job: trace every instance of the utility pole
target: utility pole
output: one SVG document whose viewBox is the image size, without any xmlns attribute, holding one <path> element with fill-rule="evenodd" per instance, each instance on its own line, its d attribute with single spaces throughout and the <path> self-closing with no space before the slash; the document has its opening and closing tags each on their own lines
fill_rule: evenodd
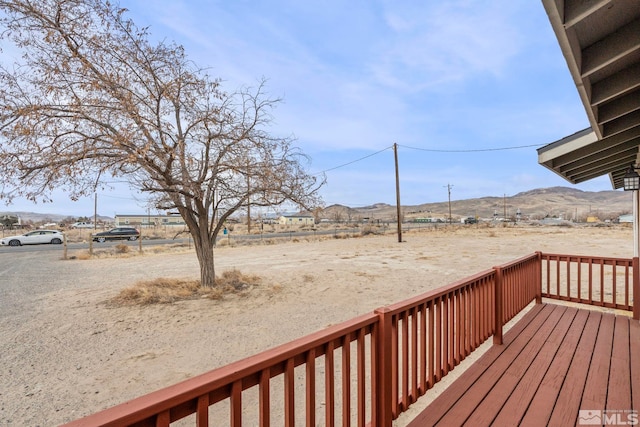
<svg viewBox="0 0 640 427">
<path fill-rule="evenodd" d="M 507 219 L 506 210 L 506 193 L 504 193 L 503 198 L 503 207 L 504 211 L 503 216 L 504 226 L 506 226 Z"/>
<path fill-rule="evenodd" d="M 453 223 L 452 222 L 451 203 L 451 188 L 454 186 L 448 183 L 446 187 L 448 191 L 448 201 L 449 219 L 449 224 Z"/>
<path fill-rule="evenodd" d="M 400 192 L 399 175 L 398 162 L 397 143 L 394 143 L 393 148 L 394 152 L 395 166 L 396 188 L 397 217 L 397 226 L 398 242 L 402 244 L 402 220 L 401 211 Z"/>
</svg>

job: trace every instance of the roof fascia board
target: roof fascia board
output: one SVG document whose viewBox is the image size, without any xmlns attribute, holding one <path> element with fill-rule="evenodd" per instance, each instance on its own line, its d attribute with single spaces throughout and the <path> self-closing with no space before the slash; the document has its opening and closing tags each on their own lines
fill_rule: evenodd
<svg viewBox="0 0 640 427">
<path fill-rule="evenodd" d="M 588 146 L 598 141 L 598 139 L 594 131 L 589 128 L 556 142 L 543 147 L 538 150 L 538 162 L 541 163 L 546 162 Z"/>
</svg>

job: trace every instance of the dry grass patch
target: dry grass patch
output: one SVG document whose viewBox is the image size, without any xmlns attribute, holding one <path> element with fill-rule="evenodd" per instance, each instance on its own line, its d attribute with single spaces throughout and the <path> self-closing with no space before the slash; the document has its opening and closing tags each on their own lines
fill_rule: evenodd
<svg viewBox="0 0 640 427">
<path fill-rule="evenodd" d="M 216 279 L 216 287 L 210 288 L 201 286 L 199 280 L 160 278 L 149 281 L 141 281 L 130 287 L 124 289 L 115 297 L 109 300 L 108 303 L 115 306 L 125 306 L 159 304 L 169 304 L 180 301 L 204 298 L 216 300 L 222 299 L 226 295 L 246 296 L 256 286 L 260 284 L 261 280 L 259 276 L 243 274 L 237 270 L 228 270 Z"/>
<path fill-rule="evenodd" d="M 193 249 L 191 245 L 184 243 L 179 243 L 168 245 L 151 246 L 145 247 L 141 253 L 137 245 L 129 245 L 124 243 L 120 243 L 112 247 L 102 249 L 98 248 L 93 250 L 93 253 L 86 251 L 77 252 L 69 255 L 67 259 L 76 260 L 88 260 L 102 258 L 126 258 L 139 256 L 147 254 L 182 253 L 192 251 Z"/>
<path fill-rule="evenodd" d="M 116 255 L 117 254 L 125 254 L 130 252 L 130 248 L 127 244 L 121 243 L 119 244 L 118 244 L 114 247 Z"/>
</svg>

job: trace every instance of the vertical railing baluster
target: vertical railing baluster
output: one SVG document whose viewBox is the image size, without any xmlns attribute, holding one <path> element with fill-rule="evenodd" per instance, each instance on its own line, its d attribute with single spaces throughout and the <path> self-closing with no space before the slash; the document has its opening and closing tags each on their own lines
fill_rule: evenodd
<svg viewBox="0 0 640 427">
<path fill-rule="evenodd" d="M 629 272 L 629 268 L 630 266 L 628 262 L 625 265 L 624 275 L 625 275 L 624 296 L 624 305 L 628 310 L 629 304 L 629 277 L 630 279 Z"/>
<path fill-rule="evenodd" d="M 230 423 L 231 427 L 242 427 L 242 380 L 233 381 L 231 388 L 230 400 L 231 418 Z M 208 395 L 199 397 L 197 407 L 198 407 L 197 414 L 198 419 L 196 423 L 198 427 L 203 426 L 208 426 L 208 408 L 209 404 Z"/>
<path fill-rule="evenodd" d="M 588 258 L 588 294 L 589 304 L 593 304 L 593 262 L 592 258 Z"/>
<path fill-rule="evenodd" d="M 571 257 L 567 255 L 566 268 L 566 292 L 567 300 L 570 301 L 571 299 Z"/>
<path fill-rule="evenodd" d="M 294 359 L 290 358 L 286 362 L 284 376 L 284 386 L 285 424 L 286 427 L 295 427 L 295 386 L 294 363 Z"/>
<path fill-rule="evenodd" d="M 306 369 L 305 367 L 306 375 L 306 423 L 307 427 L 314 427 L 316 424 L 316 349 L 310 349 L 306 355 Z"/>
<path fill-rule="evenodd" d="M 604 298 L 605 291 L 604 288 L 604 269 L 605 271 L 604 259 L 600 258 L 600 298 L 601 306 L 604 306 L 605 301 Z"/>
<path fill-rule="evenodd" d="M 351 424 L 351 354 L 350 350 L 351 342 L 351 334 L 347 334 L 343 337 L 342 346 L 342 421 L 342 427 L 349 427 Z"/>
<path fill-rule="evenodd" d="M 454 343 L 455 363 L 457 366 L 462 358 L 461 344 L 464 336 L 464 331 L 462 328 L 462 310 L 460 304 L 462 300 L 462 293 L 464 288 L 455 290 L 454 296 L 456 319 L 453 329 L 455 330 L 455 341 Z"/>
<path fill-rule="evenodd" d="M 399 365 L 399 342 L 398 333 L 400 318 L 400 314 L 392 316 L 391 341 L 391 363 L 392 367 L 391 386 L 392 412 L 395 420 L 399 401 L 399 384 L 400 380 Z"/>
<path fill-rule="evenodd" d="M 359 329 L 357 333 L 357 395 L 358 415 L 357 413 L 358 427 L 365 427 L 366 419 L 366 368 L 365 345 L 365 341 L 366 331 L 363 329 Z"/>
<path fill-rule="evenodd" d="M 503 333 L 502 329 L 503 325 L 503 303 L 502 280 L 502 269 L 499 267 L 494 267 L 495 275 L 495 293 L 494 297 L 495 303 L 495 321 L 494 330 L 493 345 L 501 345 L 503 341 Z"/>
<path fill-rule="evenodd" d="M 613 297 L 613 307 L 615 308 L 617 301 L 618 303 L 616 294 L 618 293 L 618 278 L 617 280 L 618 272 L 618 261 L 614 260 L 611 264 L 611 268 L 613 269 L 613 275 L 612 273 L 613 279 L 611 284 L 612 290 L 611 289 L 611 294 Z"/>
<path fill-rule="evenodd" d="M 156 418 L 155 427 L 169 427 L 170 425 L 170 410 L 166 410 L 157 414 Z"/>
<path fill-rule="evenodd" d="M 234 404 L 240 407 L 240 417 L 242 417 L 242 383 L 236 380 L 231 387 L 231 396 L 232 400 L 231 411 L 231 427 L 237 427 L 242 425 L 242 419 L 238 419 L 236 411 L 234 411 Z M 209 394 L 205 394 L 198 397 L 198 402 L 196 406 L 196 426 L 201 427 L 207 427 L 209 424 Z"/>
<path fill-rule="evenodd" d="M 261 371 L 260 375 L 259 394 L 259 416 L 260 426 L 269 427 L 270 425 L 270 368 L 266 368 Z M 309 396 L 309 390 L 307 387 L 307 396 Z M 307 364 L 309 361 L 307 358 Z"/>
<path fill-rule="evenodd" d="M 636 320 L 640 320 L 640 262 L 638 257 L 634 257 L 632 260 L 632 270 L 633 268 L 632 277 L 633 299 L 633 318 Z"/>
<path fill-rule="evenodd" d="M 442 339 L 443 347 L 442 356 L 442 360 L 443 376 L 449 372 L 449 361 L 448 357 L 449 353 L 449 320 L 449 294 L 444 294 L 442 302 L 442 322 L 443 326 Z"/>
<path fill-rule="evenodd" d="M 427 304 L 420 304 L 420 337 L 419 341 L 420 345 L 420 393 L 423 394 L 427 391 L 428 387 L 427 382 L 428 375 L 427 362 L 427 346 L 429 334 L 427 328 L 427 323 L 426 319 L 427 311 Z"/>
<path fill-rule="evenodd" d="M 334 341 L 329 341 L 326 346 L 325 361 L 325 425 L 331 427 L 335 426 L 335 375 L 334 352 Z"/>
<path fill-rule="evenodd" d="M 402 393 L 401 400 L 401 405 L 399 409 L 399 412 L 406 410 L 408 406 L 409 384 L 409 356 L 410 358 L 409 349 L 409 315 L 408 311 L 403 311 L 401 316 L 402 320 L 401 338 L 402 348 L 402 370 L 401 393 Z"/>
<path fill-rule="evenodd" d="M 418 343 L 419 339 L 418 332 L 418 318 L 419 316 L 417 307 L 413 307 L 410 312 L 411 314 L 411 376 L 411 389 L 409 403 L 414 403 L 420 395 L 418 389 Z"/>
<path fill-rule="evenodd" d="M 577 264 L 578 268 L 577 273 L 577 294 L 578 292 L 577 298 L 579 302 L 583 301 L 582 294 L 582 257 L 578 256 L 577 259 Z"/>
<path fill-rule="evenodd" d="M 438 297 L 435 301 L 436 315 L 436 337 L 435 341 L 436 353 L 435 363 L 436 369 L 435 375 L 436 383 L 440 381 L 442 377 L 442 298 Z"/>
<path fill-rule="evenodd" d="M 372 417 L 372 426 L 387 427 L 392 427 L 392 416 L 393 400 L 390 391 L 394 374 L 393 370 L 391 353 L 392 342 L 393 316 L 388 308 L 380 308 L 374 311 L 379 317 L 377 324 L 377 332 L 375 335 L 375 344 L 372 349 L 375 354 L 375 363 L 372 363 L 372 370 L 376 380 L 374 389 L 375 395 L 373 400 Z"/>
</svg>

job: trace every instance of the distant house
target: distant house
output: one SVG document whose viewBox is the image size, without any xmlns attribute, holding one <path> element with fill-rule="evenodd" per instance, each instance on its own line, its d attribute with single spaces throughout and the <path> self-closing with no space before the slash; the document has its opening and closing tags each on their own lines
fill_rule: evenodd
<svg viewBox="0 0 640 427">
<path fill-rule="evenodd" d="M 302 214 L 300 215 L 290 215 L 280 216 L 278 221 L 280 225 L 315 225 L 315 218 L 311 215 L 306 215 Z"/>
<path fill-rule="evenodd" d="M 618 222 L 621 223 L 633 223 L 633 215 L 631 214 L 627 214 L 623 215 L 620 215 L 618 218 Z"/>
<path fill-rule="evenodd" d="M 172 226 L 179 226 L 184 227 L 185 223 L 182 217 L 178 214 L 160 215 L 134 214 L 115 214 L 115 226 L 118 227 L 128 226 L 139 227 L 149 227 Z"/>
</svg>

